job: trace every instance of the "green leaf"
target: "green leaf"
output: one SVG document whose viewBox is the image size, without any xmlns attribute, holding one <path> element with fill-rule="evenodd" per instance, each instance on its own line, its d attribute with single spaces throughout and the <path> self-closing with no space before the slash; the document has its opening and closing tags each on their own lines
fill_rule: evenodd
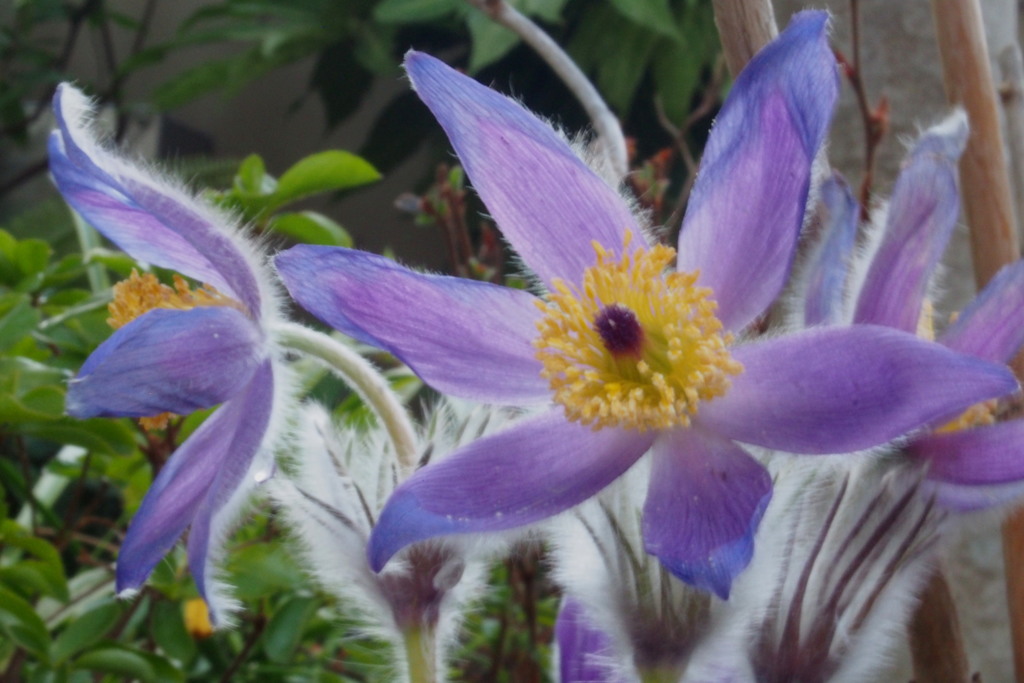
<svg viewBox="0 0 1024 683">
<path fill-rule="evenodd" d="M 31 604 L 10 590 L 0 587 L 0 633 L 4 633 L 9 639 L 43 662 L 49 661 L 49 653 L 50 641 L 49 634 L 43 621 L 36 613 Z"/>
<path fill-rule="evenodd" d="M 307 211 L 299 213 L 284 213 L 275 215 L 269 223 L 269 228 L 276 232 L 287 236 L 299 243 L 334 246 L 353 247 L 353 240 L 347 231 L 328 217 L 316 212 Z"/>
<path fill-rule="evenodd" d="M 301 160 L 284 172 L 279 179 L 277 189 L 272 196 L 272 204 L 274 208 L 315 194 L 352 188 L 380 179 L 380 174 L 370 163 L 351 153 L 339 150 L 329 150 L 313 154 Z"/>
<path fill-rule="evenodd" d="M 103 418 L 96 418 L 85 420 L 79 420 L 71 418 L 64 418 L 54 422 L 24 422 L 19 425 L 19 432 L 28 435 L 58 443 L 76 445 L 91 451 L 126 456 L 132 454 L 136 447 L 136 432 L 126 420 L 114 420 Z"/>
<path fill-rule="evenodd" d="M 251 154 L 241 162 L 234 183 L 235 190 L 244 195 L 260 196 L 273 193 L 275 185 L 273 178 L 267 176 L 263 159 L 258 154 Z"/>
<path fill-rule="evenodd" d="M 710 6 L 698 4 L 694 7 L 687 9 L 679 26 L 684 38 L 678 42 L 663 41 L 651 62 L 652 75 L 658 96 L 669 120 L 677 124 L 681 123 L 689 113 L 701 82 L 702 71 L 712 63 L 718 53 L 718 35 L 714 25 L 713 13 Z"/>
<path fill-rule="evenodd" d="M 676 27 L 676 21 L 669 5 L 669 0 L 611 0 L 611 5 L 624 16 L 636 24 L 661 35 L 675 39 L 680 37 Z"/>
<path fill-rule="evenodd" d="M 52 252 L 50 246 L 44 241 L 36 239 L 19 240 L 14 256 L 14 260 L 24 278 L 42 272 L 46 267 Z"/>
<path fill-rule="evenodd" d="M 296 586 L 296 577 L 302 573 L 294 555 L 278 545 L 266 544 L 259 544 L 245 547 L 231 554 L 228 565 L 232 585 L 236 586 L 236 596 L 242 600 L 262 598 L 286 591 L 294 591 Z"/>
<path fill-rule="evenodd" d="M 468 68 L 469 73 L 475 73 L 504 57 L 510 50 L 518 44 L 519 38 L 514 33 L 490 19 L 481 11 L 477 10 L 468 14 L 467 23 L 472 40 L 472 46 Z"/>
<path fill-rule="evenodd" d="M 374 18 L 380 23 L 417 23 L 441 18 L 456 10 L 457 0 L 383 0 L 374 9 Z"/>
<path fill-rule="evenodd" d="M 185 664 L 190 663 L 195 656 L 197 650 L 195 642 L 186 630 L 182 614 L 181 603 L 162 600 L 154 604 L 151 630 L 153 638 L 162 650 L 171 657 Z"/>
<path fill-rule="evenodd" d="M 0 547 L 17 548 L 31 557 L 0 568 L 0 581 L 14 588 L 21 588 L 24 594 L 37 593 L 50 596 L 62 601 L 69 600 L 67 581 L 62 561 L 58 552 L 48 541 L 29 534 L 18 524 L 12 520 L 5 520 L 0 525 Z"/>
<path fill-rule="evenodd" d="M 86 613 L 67 626 L 55 639 L 51 651 L 52 658 L 55 664 L 59 664 L 68 658 L 98 643 L 115 624 L 122 612 L 122 607 L 111 601 L 101 604 Z"/>
<path fill-rule="evenodd" d="M 569 51 L 584 71 L 596 71 L 596 80 L 598 88 L 612 108 L 625 115 L 632 101 L 634 94 L 644 75 L 647 64 L 655 48 L 661 41 L 655 40 L 648 30 L 635 24 L 624 23 L 619 15 L 609 7 L 602 5 L 585 15 L 569 46 Z"/>
<path fill-rule="evenodd" d="M 317 605 L 317 600 L 309 597 L 298 597 L 287 602 L 271 617 L 263 636 L 263 648 L 268 658 L 273 662 L 284 664 L 290 661 L 302 637 L 305 626 L 309 619 L 315 612 Z"/>
<path fill-rule="evenodd" d="M 10 293 L 0 296 L 0 351 L 6 351 L 21 339 L 32 332 L 40 322 L 40 313 L 31 303 L 29 296 L 25 294 Z"/>
<path fill-rule="evenodd" d="M 123 646 L 107 643 L 83 654 L 74 661 L 74 669 L 85 670 L 117 675 L 124 678 L 140 680 L 146 682 L 157 680 L 156 670 L 147 657 L 141 652 Z"/>
<path fill-rule="evenodd" d="M 63 383 L 68 376 L 65 372 L 25 358 L 15 357 L 13 358 L 0 358 L 0 422 L 22 422 L 32 420 L 57 420 L 63 415 Z"/>
</svg>

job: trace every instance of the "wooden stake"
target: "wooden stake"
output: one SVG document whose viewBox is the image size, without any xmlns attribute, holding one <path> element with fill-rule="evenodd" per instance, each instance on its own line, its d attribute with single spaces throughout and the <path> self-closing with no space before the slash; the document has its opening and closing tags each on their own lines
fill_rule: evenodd
<svg viewBox="0 0 1024 683">
<path fill-rule="evenodd" d="M 770 0 L 713 0 L 715 21 L 722 43 L 727 65 L 734 79 L 754 54 L 779 34 Z"/>
<path fill-rule="evenodd" d="M 951 102 L 963 106 L 969 117 L 971 132 L 960 166 L 963 205 L 970 232 L 975 279 L 979 289 L 1003 266 L 1020 258 L 1003 142 L 998 119 L 998 101 L 990 66 L 978 0 L 932 0 L 947 96 Z M 1024 682 L 1024 513 L 1018 511 L 1004 523 L 1003 540 L 1016 681 Z M 1024 365 L 1020 355 L 1011 363 L 1020 378 Z"/>
</svg>

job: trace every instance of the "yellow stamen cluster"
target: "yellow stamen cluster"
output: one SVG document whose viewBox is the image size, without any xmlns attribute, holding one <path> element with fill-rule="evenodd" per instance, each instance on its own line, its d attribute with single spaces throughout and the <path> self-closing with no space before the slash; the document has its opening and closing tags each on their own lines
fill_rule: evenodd
<svg viewBox="0 0 1024 683">
<path fill-rule="evenodd" d="M 936 433 L 948 433 L 975 428 L 975 427 L 994 424 L 996 420 L 997 400 L 993 399 L 973 405 L 956 418 L 937 429 Z"/>
<path fill-rule="evenodd" d="M 555 291 L 540 305 L 546 314 L 538 323 L 539 336 L 534 342 L 544 375 L 569 419 L 598 428 L 617 426 L 642 431 L 688 425 L 700 402 L 725 394 L 730 385 L 729 377 L 743 371 L 727 350 L 732 335 L 722 334 L 722 325 L 715 315 L 717 304 L 710 298 L 711 290 L 696 285 L 698 273 L 664 272 L 675 257 L 675 250 L 663 245 L 627 252 L 616 261 L 615 255 L 594 242 L 598 262 L 585 271 L 581 291 L 575 291 L 559 279 L 554 282 Z M 625 308 L 634 315 L 642 333 L 636 353 L 612 353 L 594 324 L 605 309 L 612 306 Z"/>
<path fill-rule="evenodd" d="M 153 309 L 160 308 L 184 310 L 202 306 L 238 306 L 237 302 L 221 294 L 207 284 L 192 291 L 185 279 L 175 273 L 173 288 L 163 284 L 151 272 L 140 275 L 134 268 L 128 279 L 113 286 L 113 299 L 108 306 L 109 317 L 106 322 L 114 329 L 118 329 Z"/>
<path fill-rule="evenodd" d="M 185 310 L 201 306 L 240 306 L 234 300 L 224 296 L 208 285 L 192 290 L 184 278 L 175 274 L 173 288 L 159 282 L 155 275 L 148 273 L 141 275 L 134 268 L 128 279 L 113 286 L 113 299 L 108 306 L 109 317 L 106 322 L 116 330 L 151 310 L 158 308 Z M 140 425 L 148 431 L 165 429 L 172 414 L 164 413 L 155 416 L 138 418 Z"/>
</svg>

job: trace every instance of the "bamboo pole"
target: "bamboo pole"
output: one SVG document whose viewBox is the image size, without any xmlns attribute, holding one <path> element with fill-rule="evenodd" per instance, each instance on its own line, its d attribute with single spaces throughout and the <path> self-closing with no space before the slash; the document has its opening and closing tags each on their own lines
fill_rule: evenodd
<svg viewBox="0 0 1024 683">
<path fill-rule="evenodd" d="M 970 230 L 972 257 L 976 283 L 980 289 L 1003 266 L 1020 258 L 1004 148 L 998 117 L 998 100 L 990 66 L 978 0 L 932 0 L 947 97 L 950 102 L 964 107 L 969 117 L 971 132 L 965 152 L 959 163 L 964 211 Z M 1016 680 L 1024 683 L 1024 513 L 1018 511 L 1005 522 L 1003 528 L 1003 546 Z M 1022 359 L 1019 355 L 1012 364 L 1018 377 L 1022 377 Z"/>
<path fill-rule="evenodd" d="M 770 0 L 713 0 L 714 17 L 722 43 L 727 65 L 734 79 L 754 54 L 779 34 Z"/>
</svg>

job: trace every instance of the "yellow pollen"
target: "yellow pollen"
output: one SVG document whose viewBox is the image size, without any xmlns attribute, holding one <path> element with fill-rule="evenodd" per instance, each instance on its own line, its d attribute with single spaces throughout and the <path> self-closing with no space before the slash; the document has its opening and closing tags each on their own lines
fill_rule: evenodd
<svg viewBox="0 0 1024 683">
<path fill-rule="evenodd" d="M 970 429 L 975 427 L 994 424 L 996 420 L 995 414 L 998 406 L 998 400 L 994 399 L 973 405 L 956 418 L 935 430 L 938 433 L 948 433 Z"/>
<path fill-rule="evenodd" d="M 543 365 L 542 376 L 549 381 L 556 401 L 564 407 L 567 417 L 598 429 L 614 425 L 640 431 L 687 426 L 701 403 L 727 393 L 731 377 L 744 369 L 728 352 L 731 335 L 722 333 L 722 324 L 715 315 L 717 305 L 711 298 L 711 289 L 696 286 L 698 273 L 666 272 L 666 267 L 675 260 L 675 249 L 662 245 L 623 252 L 620 258 L 594 242 L 598 262 L 584 272 L 582 285 L 577 291 L 560 280 L 553 281 L 554 291 L 539 305 L 545 314 L 538 322 L 537 357 Z M 611 305 L 628 309 L 636 318 L 642 332 L 639 353 L 612 353 L 594 324 L 600 314 Z"/>
<path fill-rule="evenodd" d="M 182 276 L 174 274 L 174 288 L 163 284 L 151 273 L 139 274 L 134 268 L 129 278 L 113 286 L 113 299 L 108 306 L 109 316 L 107 322 L 113 329 L 118 329 L 153 309 L 161 308 L 183 310 L 204 306 L 231 306 L 241 309 L 241 305 L 234 300 L 221 294 L 208 284 L 193 290 Z M 166 428 L 172 413 L 162 413 L 156 416 L 139 418 L 140 425 L 147 431 L 161 430 Z"/>
<path fill-rule="evenodd" d="M 936 429 L 935 433 L 948 433 L 970 429 L 980 426 L 994 424 L 996 420 L 995 414 L 998 407 L 998 400 L 993 399 L 972 405 L 956 418 Z M 934 307 L 930 299 L 925 299 L 921 311 L 916 332 L 917 336 L 931 341 L 935 341 Z M 957 314 L 952 314 L 950 323 L 956 320 Z"/>
<path fill-rule="evenodd" d="M 184 278 L 175 274 L 173 288 L 163 284 L 151 273 L 140 275 L 134 268 L 128 279 L 113 286 L 113 299 L 108 306 L 109 317 L 106 322 L 114 329 L 118 329 L 153 309 L 160 308 L 184 310 L 204 306 L 230 306 L 241 308 L 239 303 L 221 294 L 207 284 L 192 291 Z"/>
</svg>

